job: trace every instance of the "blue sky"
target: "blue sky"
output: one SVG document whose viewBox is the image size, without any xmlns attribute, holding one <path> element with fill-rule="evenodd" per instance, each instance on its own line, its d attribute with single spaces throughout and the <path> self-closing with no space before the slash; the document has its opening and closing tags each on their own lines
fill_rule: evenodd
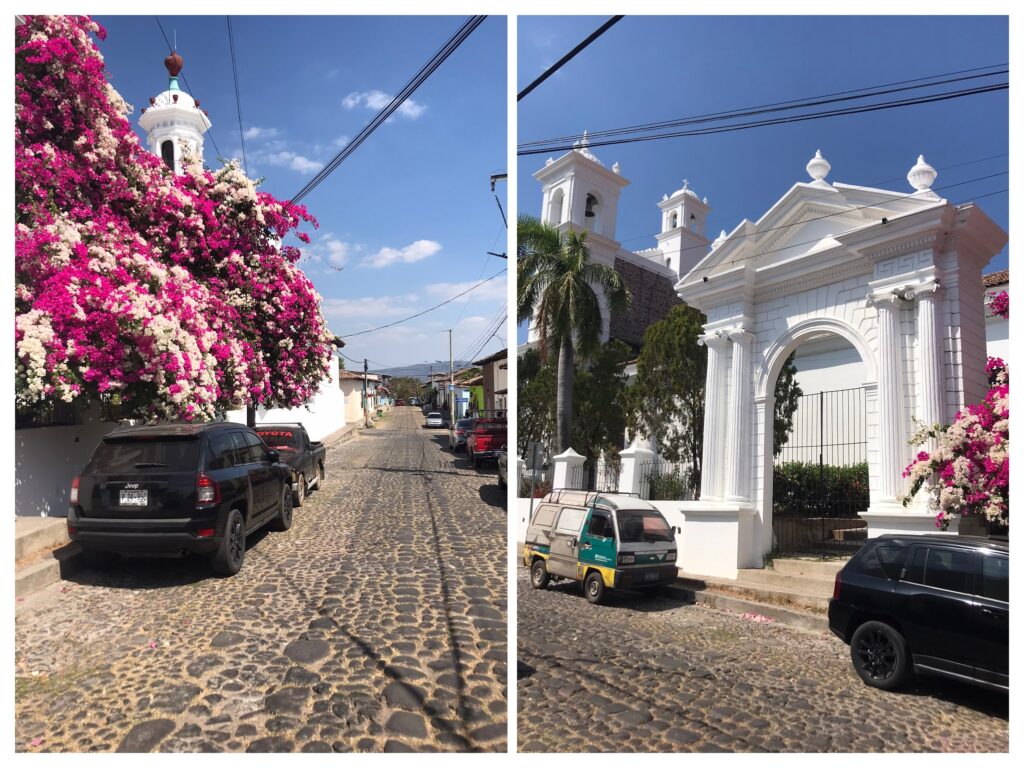
<svg viewBox="0 0 1024 768">
<path fill-rule="evenodd" d="M 349 334 L 397 320 L 432 306 L 506 267 L 506 261 L 485 255 L 487 251 L 506 252 L 506 231 L 488 181 L 491 173 L 506 171 L 506 24 L 503 17 L 489 17 L 392 117 L 303 202 L 320 222 L 302 266 L 323 297 L 329 326 L 348 342 L 343 352 L 353 359 L 370 358 L 370 369 L 448 359 L 448 328 L 455 328 L 454 355 L 471 352 L 476 338 L 498 318 L 507 297 L 504 274 L 461 300 L 399 327 L 352 338 Z M 389 100 L 460 26 L 465 17 L 289 17 L 235 16 L 233 21 L 249 175 L 266 177 L 261 189 L 289 200 Z M 159 17 L 185 61 L 183 73 L 193 94 L 209 112 L 213 137 L 223 156 L 242 157 L 225 16 Z M 166 46 L 153 16 L 98 16 L 109 35 L 100 46 L 115 88 L 137 109 L 130 118 L 138 131 L 139 110 L 167 86 Z M 486 355 L 504 346 L 505 325 L 477 354 Z M 206 140 L 206 164 L 217 166 L 214 142 Z M 504 182 L 496 190 L 506 206 Z"/>
<path fill-rule="evenodd" d="M 1008 25 L 1004 17 L 626 17 L 518 104 L 518 142 L 752 106 L 1008 62 Z M 656 203 L 688 179 L 692 188 L 711 202 L 708 232 L 729 231 L 745 217 L 755 221 L 795 182 L 809 180 L 804 167 L 819 147 L 832 166 L 828 180 L 912 192 L 904 177 L 921 153 L 939 172 L 935 188 L 1009 170 L 1006 156 L 943 171 L 943 167 L 1008 152 L 1008 97 L 1006 91 L 912 107 L 723 134 L 593 148 L 607 168 L 617 161 L 630 184 L 621 194 L 616 235 L 630 251 L 654 246 L 661 219 Z M 518 17 L 518 84 L 521 89 L 601 24 L 607 17 Z M 519 158 L 518 210 L 538 216 L 542 194 L 532 174 L 544 164 L 545 154 Z M 1006 175 L 937 191 L 955 203 L 1009 187 Z M 987 214 L 1009 232 L 1008 194 L 997 194 L 977 201 Z M 985 270 L 1004 269 L 1008 263 L 1008 246 Z"/>
</svg>

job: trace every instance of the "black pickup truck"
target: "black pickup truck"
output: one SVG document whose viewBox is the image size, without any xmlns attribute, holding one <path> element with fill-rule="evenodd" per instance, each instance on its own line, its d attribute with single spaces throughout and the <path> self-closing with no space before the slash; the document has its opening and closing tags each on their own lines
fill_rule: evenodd
<svg viewBox="0 0 1024 768">
<path fill-rule="evenodd" d="M 309 491 L 320 488 L 325 477 L 326 449 L 321 442 L 310 440 L 307 432 L 302 424 L 262 424 L 255 427 L 255 431 L 266 444 L 279 453 L 281 463 L 289 467 L 292 472 L 293 506 L 301 507 Z"/>
</svg>

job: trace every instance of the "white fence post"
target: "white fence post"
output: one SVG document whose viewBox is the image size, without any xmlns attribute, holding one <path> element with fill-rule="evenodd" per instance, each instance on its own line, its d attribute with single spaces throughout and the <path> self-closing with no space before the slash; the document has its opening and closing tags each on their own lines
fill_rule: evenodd
<svg viewBox="0 0 1024 768">
<path fill-rule="evenodd" d="M 620 453 L 619 493 L 638 493 L 642 498 L 645 494 L 646 478 L 643 471 L 643 465 L 651 463 L 654 459 L 655 455 L 653 451 L 634 443 Z"/>
<path fill-rule="evenodd" d="M 584 463 L 587 459 L 577 453 L 570 447 L 565 452 L 551 458 L 554 466 L 553 473 L 552 490 L 558 489 L 571 488 L 571 480 L 573 477 L 574 470 L 578 470 Z"/>
</svg>

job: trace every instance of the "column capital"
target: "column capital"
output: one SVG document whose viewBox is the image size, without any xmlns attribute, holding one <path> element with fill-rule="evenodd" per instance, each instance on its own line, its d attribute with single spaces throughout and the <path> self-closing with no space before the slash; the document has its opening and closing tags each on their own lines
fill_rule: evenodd
<svg viewBox="0 0 1024 768">
<path fill-rule="evenodd" d="M 742 325 L 739 325 L 726 330 L 726 334 L 731 341 L 736 342 L 742 342 L 753 338 L 753 334 L 749 331 L 747 327 Z"/>
<path fill-rule="evenodd" d="M 869 292 L 866 297 L 868 305 L 877 308 L 895 308 L 901 303 L 913 298 L 912 288 L 906 286 L 896 286 L 873 292 Z"/>
<path fill-rule="evenodd" d="M 722 328 L 714 331 L 709 331 L 697 337 L 697 344 L 700 346 L 714 347 L 720 349 L 728 342 L 728 332 Z"/>
<path fill-rule="evenodd" d="M 939 298 L 943 287 L 938 279 L 934 279 L 922 284 L 913 286 L 905 291 L 905 298 L 909 300 L 918 299 L 930 299 Z"/>
</svg>

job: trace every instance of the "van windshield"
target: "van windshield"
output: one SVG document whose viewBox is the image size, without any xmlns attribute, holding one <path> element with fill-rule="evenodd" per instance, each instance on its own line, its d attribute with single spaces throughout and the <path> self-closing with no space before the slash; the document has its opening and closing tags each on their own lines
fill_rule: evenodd
<svg viewBox="0 0 1024 768">
<path fill-rule="evenodd" d="M 656 542 L 673 542 L 674 538 L 671 530 L 664 518 L 656 512 L 644 510 L 623 510 L 616 513 L 619 532 L 619 540 L 623 543 Z"/>
</svg>

